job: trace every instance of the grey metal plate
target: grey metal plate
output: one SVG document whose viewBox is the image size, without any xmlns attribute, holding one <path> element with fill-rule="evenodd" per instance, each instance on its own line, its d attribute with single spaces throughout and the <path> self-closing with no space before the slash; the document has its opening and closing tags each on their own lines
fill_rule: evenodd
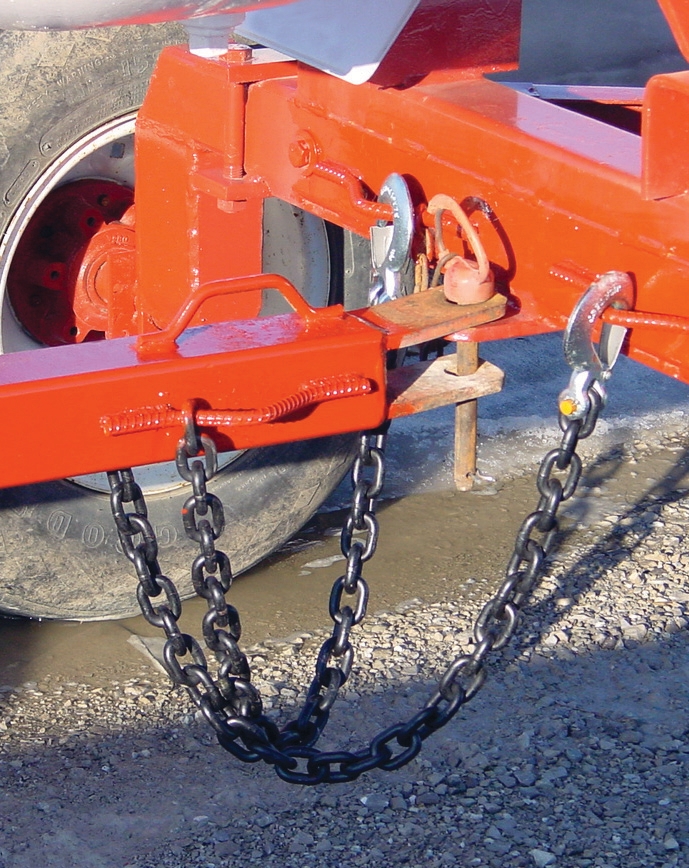
<svg viewBox="0 0 689 868">
<path fill-rule="evenodd" d="M 387 0 L 383 3 L 370 0 L 339 0 L 332 2 L 321 0 L 299 0 L 288 7 L 250 12 L 237 32 L 243 37 L 260 43 L 353 83 L 362 83 L 370 78 L 418 4 L 419 0 Z"/>
</svg>

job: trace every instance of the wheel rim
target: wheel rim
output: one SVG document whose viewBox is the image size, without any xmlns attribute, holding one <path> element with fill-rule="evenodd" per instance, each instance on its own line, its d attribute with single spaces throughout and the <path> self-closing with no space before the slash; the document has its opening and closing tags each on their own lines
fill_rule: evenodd
<svg viewBox="0 0 689 868">
<path fill-rule="evenodd" d="M 102 302 L 95 278 L 87 283 L 86 299 L 82 301 L 80 323 L 72 322 L 62 303 L 47 327 L 42 328 L 31 306 L 32 287 L 39 286 L 43 294 L 53 292 L 52 285 L 63 283 L 66 275 L 83 266 L 83 245 L 98 239 L 98 231 L 80 236 L 82 220 L 101 196 L 113 196 L 122 207 L 107 214 L 102 207 L 96 219 L 99 231 L 111 221 L 126 223 L 130 195 L 134 187 L 134 134 L 136 111 L 102 125 L 82 137 L 54 160 L 41 174 L 22 201 L 0 242 L 0 352 L 5 353 L 102 338 L 105 328 L 92 328 L 104 323 Z M 326 230 L 322 221 L 279 200 L 267 199 L 264 206 L 263 269 L 267 272 L 279 272 L 290 280 L 313 306 L 323 306 L 329 302 L 330 273 Z M 35 243 L 28 236 L 34 221 L 38 235 L 64 197 L 78 196 L 88 190 L 76 224 L 81 227 L 59 250 L 69 261 L 57 268 L 54 256 L 36 268 Z M 186 486 L 178 477 L 174 462 L 138 468 L 137 475 L 147 493 L 163 493 Z M 83 488 L 102 493 L 109 491 L 105 474 L 89 474 L 72 480 Z M 87 261 L 93 273 L 97 273 L 103 248 L 102 242 Z M 241 453 L 226 453 L 221 459 L 225 468 Z M 268 302 L 262 313 L 277 313 Z"/>
<path fill-rule="evenodd" d="M 7 295 L 16 318 L 32 339 L 47 347 L 105 339 L 109 329 L 108 300 L 111 295 L 110 287 L 111 257 L 117 255 L 119 270 L 124 267 L 128 283 L 134 278 L 135 252 L 133 218 L 133 190 L 116 182 L 97 179 L 84 179 L 70 182 L 49 192 L 32 217 L 19 241 L 7 275 Z"/>
<path fill-rule="evenodd" d="M 90 179 L 113 182 L 131 190 L 134 185 L 134 128 L 136 112 L 108 123 L 85 135 L 65 151 L 41 174 L 22 201 L 0 243 L 0 290 L 2 297 L 0 332 L 0 352 L 4 353 L 39 348 L 45 345 L 34 338 L 21 322 L 12 306 L 7 290 L 9 273 L 22 240 L 33 218 L 51 193 L 74 182 Z"/>
</svg>

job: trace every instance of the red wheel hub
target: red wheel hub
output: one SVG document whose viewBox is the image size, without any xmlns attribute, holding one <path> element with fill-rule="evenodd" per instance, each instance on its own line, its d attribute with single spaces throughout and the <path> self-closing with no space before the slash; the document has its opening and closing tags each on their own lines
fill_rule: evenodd
<svg viewBox="0 0 689 868">
<path fill-rule="evenodd" d="M 7 288 L 14 313 L 25 330 L 40 343 L 51 346 L 90 341 L 130 333 L 133 327 L 134 305 L 132 290 L 134 283 L 134 223 L 133 190 L 114 182 L 102 180 L 78 180 L 52 191 L 40 205 L 19 242 L 8 276 Z"/>
</svg>

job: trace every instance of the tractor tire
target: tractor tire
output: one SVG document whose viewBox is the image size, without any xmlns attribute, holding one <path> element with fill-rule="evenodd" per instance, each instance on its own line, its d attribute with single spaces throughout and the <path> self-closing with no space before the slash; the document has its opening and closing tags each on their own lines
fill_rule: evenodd
<svg viewBox="0 0 689 868">
<path fill-rule="evenodd" d="M 185 40 L 180 27 L 125 27 L 61 33 L 0 32 L 0 67 L 4 82 L 0 119 L 0 338 L 2 353 L 42 347 L 20 319 L 6 289 L 11 260 L 29 220 L 48 192 L 76 180 L 112 175 L 119 184 L 133 184 L 133 123 L 159 50 L 167 44 Z M 37 618 L 91 620 L 121 618 L 138 614 L 135 574 L 120 549 L 103 478 L 89 477 L 0 490 L 0 608 L 2 612 Z M 226 505 L 227 529 L 219 545 L 230 555 L 234 573 L 244 571 L 281 546 L 310 518 L 343 477 L 355 452 L 355 436 L 349 435 L 246 451 L 231 459 L 210 486 Z M 312 304 L 326 304 L 342 292 L 343 252 L 342 235 L 316 218 L 273 199 L 266 204 L 264 268 L 282 272 L 297 285 Z M 189 493 L 187 484 L 147 467 L 143 477 L 150 517 L 159 537 L 161 570 L 176 582 L 183 597 L 193 596 L 189 566 L 195 551 L 181 529 L 180 507 Z M 5 420 L 7 460 L 12 460 L 12 439 L 21 435 L 22 420 Z M 36 407 L 36 424 L 51 425 Z M 77 431 L 73 448 L 80 448 Z M 118 165 L 110 158 L 116 150 Z"/>
</svg>

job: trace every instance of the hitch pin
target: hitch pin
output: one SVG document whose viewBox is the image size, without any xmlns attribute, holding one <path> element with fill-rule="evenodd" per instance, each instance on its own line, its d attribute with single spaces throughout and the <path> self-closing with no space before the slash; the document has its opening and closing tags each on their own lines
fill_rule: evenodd
<svg viewBox="0 0 689 868">
<path fill-rule="evenodd" d="M 595 388 L 605 403 L 606 393 L 603 383 L 609 379 L 622 347 L 627 331 L 625 326 L 603 323 L 598 348 L 593 345 L 593 330 L 607 308 L 632 309 L 634 301 L 634 290 L 632 281 L 628 274 L 612 270 L 598 278 L 583 295 L 573 310 L 566 327 L 563 344 L 565 359 L 573 371 L 568 386 L 559 394 L 559 411 L 568 419 L 580 419 L 586 416 L 589 406 L 588 392 L 591 387 Z"/>
</svg>

